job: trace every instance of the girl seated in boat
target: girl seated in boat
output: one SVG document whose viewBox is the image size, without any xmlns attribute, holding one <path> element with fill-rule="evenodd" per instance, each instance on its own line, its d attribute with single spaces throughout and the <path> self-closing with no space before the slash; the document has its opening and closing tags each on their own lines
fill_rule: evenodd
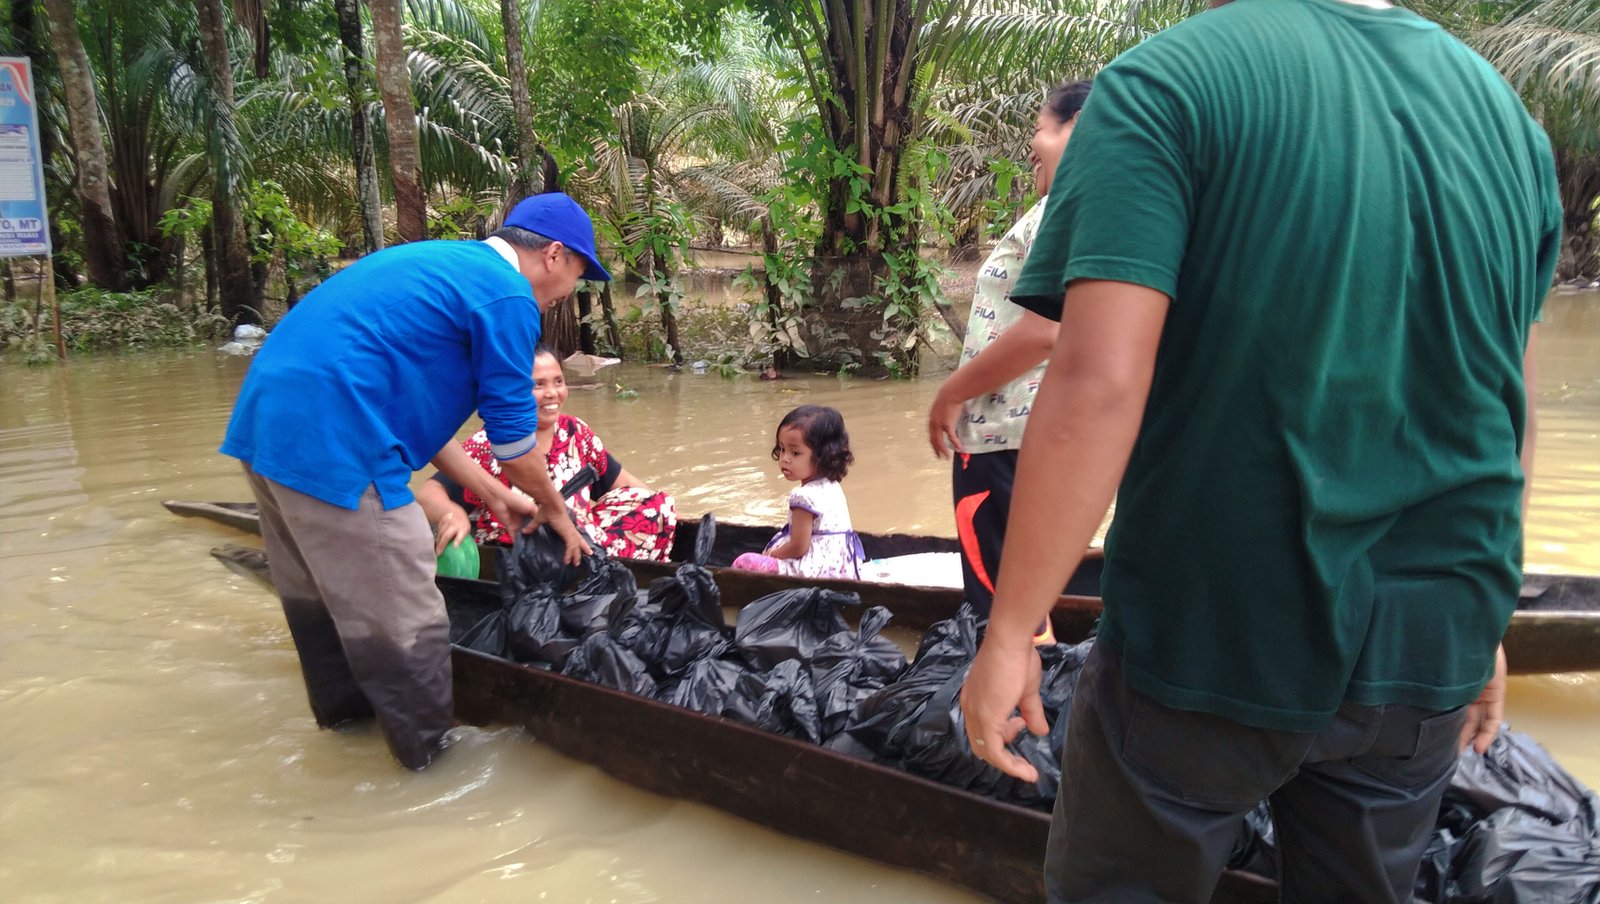
<svg viewBox="0 0 1600 904">
<path fill-rule="evenodd" d="M 674 500 L 668 493 L 655 491 L 627 471 L 583 420 L 561 412 L 569 393 L 560 362 L 549 348 L 541 346 L 536 350 L 534 367 L 535 395 L 540 405 L 535 453 L 544 455 L 552 480 L 560 488 L 588 464 L 599 475 L 597 481 L 571 498 L 571 506 L 589 541 L 612 555 L 667 562 L 676 525 Z M 479 543 L 511 543 L 511 537 L 473 492 L 437 473 L 417 492 L 417 499 L 436 531 L 438 551 L 459 539 L 469 537 Z M 461 443 L 468 455 L 508 486 L 483 430 Z"/>
<path fill-rule="evenodd" d="M 732 562 L 735 569 L 805 577 L 859 579 L 859 568 L 866 558 L 860 541 L 853 528 L 841 482 L 854 458 L 841 414 L 833 408 L 806 404 L 790 412 L 780 421 L 772 454 L 784 478 L 801 484 L 788 497 L 789 521 L 760 554 L 744 553 Z"/>
</svg>

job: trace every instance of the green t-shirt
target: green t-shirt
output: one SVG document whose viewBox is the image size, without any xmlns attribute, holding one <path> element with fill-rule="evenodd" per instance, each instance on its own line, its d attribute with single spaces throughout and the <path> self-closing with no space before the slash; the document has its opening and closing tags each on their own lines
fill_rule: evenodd
<svg viewBox="0 0 1600 904">
<path fill-rule="evenodd" d="M 1489 674 L 1520 585 L 1520 448 L 1524 427 L 1523 350 L 1553 275 L 1560 239 L 1560 208 L 1549 142 L 1508 85 L 1486 62 L 1435 25 L 1401 9 L 1376 10 L 1331 0 L 1238 0 L 1158 34 L 1109 65 L 1098 79 L 1057 173 L 1045 218 L 1012 300 L 1058 319 L 1065 283 L 1083 278 L 1123 281 L 1161 290 L 1171 298 L 1144 420 L 1122 485 L 1107 548 L 1103 641 L 1122 651 L 1130 683 L 1168 705 L 1282 730 L 1318 730 L 1343 701 L 1449 709 L 1472 701 Z"/>
</svg>

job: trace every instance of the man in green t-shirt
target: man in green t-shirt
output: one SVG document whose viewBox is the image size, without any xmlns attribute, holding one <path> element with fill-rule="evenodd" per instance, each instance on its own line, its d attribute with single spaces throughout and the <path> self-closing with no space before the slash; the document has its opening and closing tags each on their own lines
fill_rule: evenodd
<svg viewBox="0 0 1600 904">
<path fill-rule="evenodd" d="M 1034 771 L 1004 746 L 1022 727 L 1044 731 L 1031 638 L 1116 492 L 1119 510 L 1107 543 L 1101 635 L 1075 696 L 1046 872 L 1051 900 L 1207 900 L 1245 812 L 1270 798 L 1279 836 L 1285 900 L 1405 901 L 1464 734 L 1485 745 L 1496 729 L 1498 696 L 1497 647 L 1519 595 L 1525 436 L 1532 414 L 1526 358 L 1559 249 L 1560 209 L 1549 141 L 1499 74 L 1457 40 L 1405 9 L 1339 0 L 1237 0 L 1157 35 L 1106 68 L 1083 112 L 1013 300 L 1062 322 L 1061 336 L 1030 419 L 989 631 L 962 696 L 969 738 L 980 756 L 1019 777 Z"/>
</svg>

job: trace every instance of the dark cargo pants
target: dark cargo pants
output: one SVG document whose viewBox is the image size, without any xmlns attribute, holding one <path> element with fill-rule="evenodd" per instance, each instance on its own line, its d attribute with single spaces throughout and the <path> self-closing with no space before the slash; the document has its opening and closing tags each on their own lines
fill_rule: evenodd
<svg viewBox="0 0 1600 904">
<path fill-rule="evenodd" d="M 1436 713 L 1399 705 L 1372 707 L 1344 705 L 1327 728 L 1317 733 L 1268 732 L 1210 714 L 1171 709 L 1126 685 L 1118 654 L 1098 644 L 1086 662 L 1071 709 L 1061 785 L 1053 814 L 1046 860 L 1046 883 L 1049 902 L 1208 902 L 1235 842 L 1241 818 L 1262 800 L 1269 800 L 1275 824 L 1283 902 L 1408 902 L 1420 861 L 1456 762 L 1465 709 Z"/>
<path fill-rule="evenodd" d="M 375 490 L 368 488 L 355 512 L 334 506 L 257 475 L 246 465 L 245 470 L 258 504 L 269 567 L 297 649 L 313 715 L 323 728 L 375 714 L 392 753 L 409 769 L 424 769 L 438 750 L 454 718 L 448 622 L 443 599 L 434 582 L 436 564 L 431 532 L 416 502 L 386 512 Z"/>
</svg>

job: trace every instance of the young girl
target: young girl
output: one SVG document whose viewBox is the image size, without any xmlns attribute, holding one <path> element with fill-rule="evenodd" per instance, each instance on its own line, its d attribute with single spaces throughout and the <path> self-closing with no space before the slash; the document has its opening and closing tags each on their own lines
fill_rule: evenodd
<svg viewBox="0 0 1600 904">
<path fill-rule="evenodd" d="M 791 410 L 779 424 L 772 454 L 784 478 L 801 484 L 788 496 L 789 523 L 771 540 L 763 554 L 744 553 L 734 561 L 733 568 L 762 572 L 821 578 L 859 578 L 859 566 L 866 558 L 859 539 L 853 529 L 847 503 L 840 483 L 853 460 L 842 416 L 833 408 L 809 405 Z"/>
</svg>

